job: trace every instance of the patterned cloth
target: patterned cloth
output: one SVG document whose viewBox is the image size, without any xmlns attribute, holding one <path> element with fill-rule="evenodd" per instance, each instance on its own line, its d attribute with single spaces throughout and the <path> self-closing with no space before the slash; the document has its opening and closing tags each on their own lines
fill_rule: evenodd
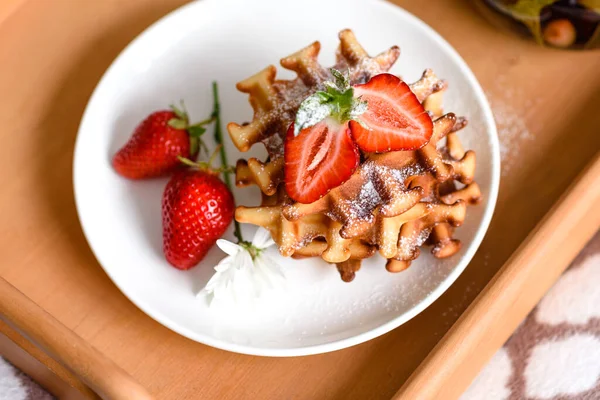
<svg viewBox="0 0 600 400">
<path fill-rule="evenodd" d="M 460 400 L 600 400 L 600 232 L 589 244 L 508 341 L 496 354 L 463 395 Z M 0 357 L 0 400 L 49 400 L 54 399 L 27 376 Z"/>
<path fill-rule="evenodd" d="M 511 400 L 516 399 L 539 400 L 587 400 L 600 399 L 600 233 L 593 239 L 502 348 L 495 355 L 463 395 L 460 400 Z"/>
<path fill-rule="evenodd" d="M 0 356 L 0 400 L 53 400 L 54 398 L 26 375 L 17 369 Z"/>
</svg>

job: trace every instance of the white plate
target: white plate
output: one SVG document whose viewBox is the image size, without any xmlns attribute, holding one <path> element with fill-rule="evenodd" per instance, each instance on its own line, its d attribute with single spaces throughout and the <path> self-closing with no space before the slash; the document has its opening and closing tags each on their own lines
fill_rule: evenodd
<svg viewBox="0 0 600 400">
<path fill-rule="evenodd" d="M 399 8 L 379 0 L 345 0 L 343 7 L 339 1 L 309 0 L 286 2 L 279 0 L 205 0 L 187 5 L 165 17 L 144 32 L 125 49 L 104 75 L 87 106 L 79 131 L 74 160 L 74 186 L 80 220 L 89 243 L 102 267 L 128 298 L 147 314 L 169 328 L 196 341 L 219 348 L 242 353 L 273 356 L 294 356 L 320 353 L 348 347 L 376 337 L 408 321 L 437 299 L 465 268 L 482 240 L 493 212 L 499 181 L 499 147 L 492 115 L 483 93 L 473 74 L 452 47 L 423 22 Z M 263 303 L 252 312 L 218 311 L 207 307 L 206 302 L 193 296 L 212 275 L 212 267 L 223 255 L 216 246 L 196 269 L 184 273 L 169 266 L 161 253 L 161 196 L 166 180 L 134 182 L 120 178 L 111 168 L 110 158 L 126 141 L 136 124 L 152 111 L 165 108 L 169 103 L 185 99 L 193 121 L 203 119 L 211 112 L 211 80 L 219 81 L 224 122 L 250 120 L 252 114 L 245 95 L 236 91 L 235 83 L 318 39 L 322 42 L 321 60 L 326 66 L 333 63 L 338 30 L 352 28 L 362 44 L 372 55 L 396 44 L 403 50 L 400 59 L 392 71 L 411 81 L 416 80 L 425 68 L 430 67 L 451 84 L 445 100 L 446 109 L 469 118 L 469 126 L 461 133 L 465 146 L 476 151 L 478 160 L 476 179 L 484 194 L 483 204 L 469 208 L 466 222 L 455 234 L 464 244 L 460 253 L 446 260 L 436 260 L 426 252 L 405 272 L 390 275 L 384 268 L 384 261 L 377 257 L 367 260 L 352 283 L 342 283 L 335 268 L 318 259 L 297 261 L 275 255 L 289 277 L 289 285 L 284 298 Z M 257 188 L 236 189 L 236 201 L 246 205 L 259 203 Z M 242 155 L 228 141 L 227 149 L 233 162 Z M 256 227 L 244 226 L 244 234 L 251 239 Z M 279 76 L 291 77 L 291 72 L 279 70 Z"/>
</svg>

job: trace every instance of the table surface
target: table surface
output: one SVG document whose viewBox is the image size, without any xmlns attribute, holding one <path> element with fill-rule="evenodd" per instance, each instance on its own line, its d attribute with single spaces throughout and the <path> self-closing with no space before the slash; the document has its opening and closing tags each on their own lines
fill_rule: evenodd
<svg viewBox="0 0 600 400">
<path fill-rule="evenodd" d="M 333 353 L 299 358 L 267 358 L 233 354 L 201 345 L 178 335 L 149 318 L 126 299 L 103 272 L 86 243 L 76 215 L 72 186 L 72 157 L 76 133 L 84 107 L 99 78 L 120 50 L 147 26 L 185 1 L 179 0 L 0 0 L 0 163 L 0 255 L 0 275 L 131 374 L 160 399 L 214 398 L 385 399 L 391 397 L 569 184 L 572 179 L 600 147 L 600 52 L 568 52 L 541 48 L 528 41 L 496 29 L 479 14 L 470 2 L 459 0 L 402 1 L 394 1 L 431 25 L 457 49 L 474 71 L 489 96 L 497 114 L 506 160 L 495 217 L 479 251 L 463 275 L 437 302 L 411 321 L 376 340 Z"/>
</svg>

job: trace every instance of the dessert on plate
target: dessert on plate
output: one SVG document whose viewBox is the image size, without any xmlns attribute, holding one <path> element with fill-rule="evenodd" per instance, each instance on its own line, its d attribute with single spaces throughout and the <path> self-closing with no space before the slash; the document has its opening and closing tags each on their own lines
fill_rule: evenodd
<svg viewBox="0 0 600 400">
<path fill-rule="evenodd" d="M 403 271 L 419 256 L 422 246 L 428 245 L 436 258 L 452 257 L 461 247 L 453 232 L 465 219 L 467 205 L 481 201 L 481 191 L 473 180 L 476 162 L 474 151 L 464 151 L 457 134 L 467 123 L 466 118 L 442 112 L 442 96 L 448 85 L 427 68 L 418 81 L 408 84 L 388 72 L 401 52 L 396 46 L 374 57 L 369 56 L 357 41 L 352 31 L 344 29 L 339 35 L 340 43 L 336 56 L 336 64 L 331 68 L 322 67 L 317 59 L 321 44 L 316 42 L 281 60 L 282 67 L 298 73 L 294 80 L 277 80 L 275 66 L 270 66 L 238 84 L 237 88 L 248 95 L 254 114 L 253 120 L 245 124 L 229 123 L 227 127 L 232 141 L 239 150 L 244 152 L 261 142 L 269 153 L 266 161 L 253 158 L 237 161 L 235 183 L 239 186 L 257 185 L 262 193 L 262 202 L 258 207 L 237 206 L 235 220 L 267 228 L 282 255 L 296 257 L 320 257 L 328 263 L 335 264 L 343 280 L 349 282 L 354 278 L 363 260 L 378 252 L 387 260 L 386 267 L 389 272 Z"/>
</svg>

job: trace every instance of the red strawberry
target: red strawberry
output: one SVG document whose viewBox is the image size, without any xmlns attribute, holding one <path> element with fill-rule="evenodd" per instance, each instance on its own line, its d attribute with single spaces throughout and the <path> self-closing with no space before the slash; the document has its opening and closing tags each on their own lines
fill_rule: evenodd
<svg viewBox="0 0 600 400">
<path fill-rule="evenodd" d="M 118 173 L 126 178 L 135 179 L 150 178 L 169 174 L 182 165 L 177 156 L 191 159 L 195 159 L 198 152 L 199 136 L 205 131 L 200 125 L 207 122 L 189 126 L 187 113 L 174 107 L 172 111 L 158 111 L 151 114 L 137 126 L 129 141 L 115 155 L 112 162 L 113 166 Z"/>
<path fill-rule="evenodd" d="M 352 140 L 347 122 L 340 123 L 329 116 L 315 125 L 304 129 L 299 132 L 298 136 L 294 136 L 294 123 L 289 127 L 286 138 L 284 155 L 285 165 L 284 171 L 286 191 L 291 198 L 302 203 L 310 203 L 315 201 L 332 189 L 348 180 L 358 165 L 360 160 L 359 152 Z"/>
<path fill-rule="evenodd" d="M 232 221 L 234 212 L 234 201 L 231 193 L 223 182 L 218 178 L 217 174 L 209 170 L 188 169 L 179 171 L 172 176 L 165 189 L 162 202 L 163 238 L 163 250 L 167 260 L 176 268 L 186 270 L 196 265 L 223 234 Z"/>
<path fill-rule="evenodd" d="M 385 73 L 375 76 L 365 84 L 354 86 L 354 95 L 367 103 L 367 110 L 358 117 L 367 128 L 356 121 L 350 121 L 350 127 L 352 136 L 360 149 L 366 152 L 382 152 L 404 150 L 414 150 L 422 147 L 428 143 L 433 133 L 433 125 L 432 120 L 407 84 L 394 75 Z"/>
</svg>

